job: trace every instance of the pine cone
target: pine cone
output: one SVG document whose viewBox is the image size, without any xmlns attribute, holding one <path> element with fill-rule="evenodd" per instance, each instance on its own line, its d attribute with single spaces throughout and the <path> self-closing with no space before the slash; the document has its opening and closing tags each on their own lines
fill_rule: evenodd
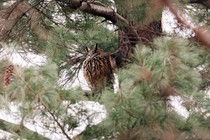
<svg viewBox="0 0 210 140">
<path fill-rule="evenodd" d="M 14 72 L 14 66 L 13 65 L 9 65 L 6 69 L 4 74 L 3 77 L 3 85 L 6 86 L 9 84 L 10 84 L 11 79 Z"/>
</svg>

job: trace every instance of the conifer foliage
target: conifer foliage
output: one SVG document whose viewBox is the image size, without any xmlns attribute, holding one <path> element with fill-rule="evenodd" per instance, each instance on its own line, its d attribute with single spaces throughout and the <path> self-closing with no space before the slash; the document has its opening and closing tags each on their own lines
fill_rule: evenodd
<svg viewBox="0 0 210 140">
<path fill-rule="evenodd" d="M 209 97 L 208 93 L 210 81 L 210 54 L 209 49 L 210 45 L 209 38 L 210 34 L 209 25 L 209 2 L 204 0 L 200 1 L 193 0 L 115 0 L 9 0 L 2 0 L 0 5 L 0 108 L 2 113 L 7 112 L 8 118 L 0 118 L 0 129 L 9 133 L 4 139 L 20 139 L 37 140 L 54 139 L 73 140 L 77 139 L 86 140 L 170 140 L 187 140 L 210 139 L 210 119 L 209 115 L 210 111 Z M 175 30 L 170 33 L 164 32 L 164 25 L 161 21 L 162 13 L 166 8 L 170 10 L 178 23 Z M 180 98 L 179 102 L 187 112 L 184 116 L 179 113 L 183 110 L 176 110 L 172 103 L 176 98 Z M 100 89 L 100 98 L 91 98 L 84 96 L 86 92 L 90 93 Z M 43 64 L 35 64 L 28 58 L 34 55 L 42 57 Z M 15 64 L 17 55 L 22 57 L 29 65 Z M 107 88 L 107 85 L 112 87 L 114 74 L 120 86 L 116 89 Z M 86 91 L 85 86 L 87 86 L 81 78 L 83 72 L 92 91 Z M 99 43 L 100 49 L 96 47 L 87 53 L 86 49 Z M 188 33 L 186 27 L 193 33 L 187 37 L 181 37 Z M 16 122 L 7 119 L 15 117 Z M 93 103 L 95 108 L 88 109 Z M 181 29 L 185 34 L 178 34 Z M 75 82 L 81 84 L 75 86 Z"/>
</svg>

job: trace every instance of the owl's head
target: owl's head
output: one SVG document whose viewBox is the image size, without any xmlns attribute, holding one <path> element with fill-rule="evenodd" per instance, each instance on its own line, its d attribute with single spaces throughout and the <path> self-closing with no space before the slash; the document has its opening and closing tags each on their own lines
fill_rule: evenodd
<svg viewBox="0 0 210 140">
<path fill-rule="evenodd" d="M 91 48 L 86 47 L 87 53 L 88 51 L 87 57 L 93 57 L 98 55 L 102 55 L 107 54 L 105 52 L 101 50 L 98 46 L 98 44 L 96 44 L 93 48 L 89 49 Z"/>
</svg>

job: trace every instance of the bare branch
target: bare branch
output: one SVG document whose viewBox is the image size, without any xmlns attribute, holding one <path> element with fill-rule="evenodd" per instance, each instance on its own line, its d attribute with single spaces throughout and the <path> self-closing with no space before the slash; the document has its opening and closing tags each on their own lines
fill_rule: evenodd
<svg viewBox="0 0 210 140">
<path fill-rule="evenodd" d="M 51 115 L 53 119 L 61 130 L 64 135 L 69 139 L 67 140 L 71 140 L 71 139 L 65 131 L 63 127 L 56 116 L 52 113 L 53 112 L 48 111 L 50 115 Z"/>
<path fill-rule="evenodd" d="M 210 29 L 206 26 L 199 26 L 194 20 L 189 17 L 186 20 L 186 16 L 187 14 L 182 10 L 178 7 L 178 2 L 174 2 L 173 0 L 173 2 L 170 0 L 162 0 L 165 5 L 165 6 L 169 7 L 170 11 L 174 14 L 178 22 L 187 27 L 188 28 L 193 30 L 195 34 L 195 38 L 202 44 L 209 48 L 210 48 L 210 38 L 209 40 L 210 33 Z"/>
<path fill-rule="evenodd" d="M 116 12 L 115 13 L 114 9 L 107 7 L 105 7 L 105 5 L 100 4 L 93 2 L 89 2 L 78 0 L 70 0 L 68 4 L 71 8 L 75 9 L 79 9 L 84 12 L 87 13 L 97 16 L 100 16 L 105 18 L 105 19 L 110 21 L 118 26 L 121 26 L 123 24 L 128 25 L 129 23 L 128 21 Z"/>
</svg>

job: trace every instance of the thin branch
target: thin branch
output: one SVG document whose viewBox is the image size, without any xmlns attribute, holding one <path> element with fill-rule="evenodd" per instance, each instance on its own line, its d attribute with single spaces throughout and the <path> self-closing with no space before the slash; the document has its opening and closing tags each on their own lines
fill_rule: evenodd
<svg viewBox="0 0 210 140">
<path fill-rule="evenodd" d="M 64 26 L 64 25 L 55 21 L 54 21 L 52 17 L 46 14 L 42 11 L 36 7 L 33 8 L 35 9 L 49 20 L 57 26 L 60 25 Z M 28 4 L 32 7 L 34 6 L 32 5 Z"/>
<path fill-rule="evenodd" d="M 180 4 L 177 2 L 175 2 L 171 0 L 162 0 L 166 7 L 167 6 L 170 10 L 175 16 L 178 22 L 190 29 L 195 33 L 195 38 L 204 45 L 209 48 L 210 48 L 210 38 L 209 40 L 210 33 L 210 29 L 206 26 L 199 26 L 194 20 L 189 17 L 186 20 L 186 15 L 187 15 L 184 11 L 180 9 L 178 5 Z"/>
<path fill-rule="evenodd" d="M 53 119 L 56 123 L 63 133 L 68 139 L 68 140 L 72 140 L 71 139 L 65 131 L 63 127 L 55 116 L 52 112 L 48 111 L 48 112 L 53 118 Z M 45 106 L 45 108 L 46 108 L 46 107 Z"/>
<path fill-rule="evenodd" d="M 40 14 L 41 13 L 34 8 L 42 2 L 43 1 L 40 1 L 36 4 L 32 6 L 29 5 L 21 1 L 20 2 L 18 1 L 9 7 L 0 11 L 0 18 L 4 19 L 3 20 L 1 24 L 1 29 L 0 34 L 1 32 L 2 39 L 5 39 L 5 35 L 8 36 L 12 31 L 17 23 L 21 20 L 23 16 L 28 15 L 25 13 L 29 13 L 29 17 L 31 20 L 31 27 L 37 35 L 39 37 L 42 39 L 47 39 L 49 32 L 50 31 L 37 24 L 39 23 L 35 20 L 37 20 L 38 14 Z M 41 31 L 43 32 L 40 32 Z"/>
</svg>

